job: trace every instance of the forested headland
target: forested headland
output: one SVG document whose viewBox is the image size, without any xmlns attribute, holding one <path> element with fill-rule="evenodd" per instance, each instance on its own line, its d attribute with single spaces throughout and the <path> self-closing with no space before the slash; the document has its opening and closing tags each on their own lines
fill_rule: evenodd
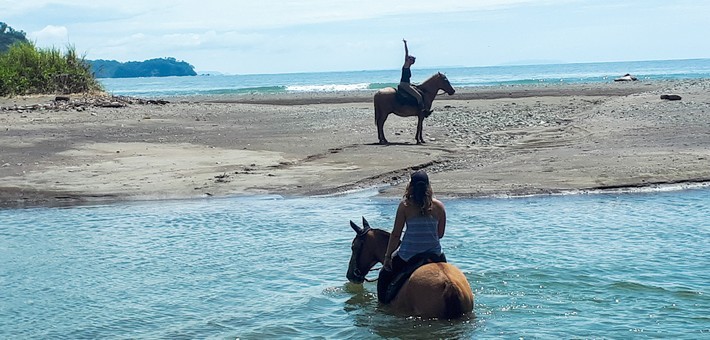
<svg viewBox="0 0 710 340">
<path fill-rule="evenodd" d="M 119 78 L 142 77 L 188 76 L 193 76 L 197 75 L 193 66 L 186 62 L 182 61 L 178 61 L 174 58 L 169 57 L 167 58 L 160 58 L 152 59 L 140 62 L 134 61 L 124 63 L 113 60 L 93 60 L 89 61 L 92 67 L 93 72 L 97 78 Z"/>
</svg>

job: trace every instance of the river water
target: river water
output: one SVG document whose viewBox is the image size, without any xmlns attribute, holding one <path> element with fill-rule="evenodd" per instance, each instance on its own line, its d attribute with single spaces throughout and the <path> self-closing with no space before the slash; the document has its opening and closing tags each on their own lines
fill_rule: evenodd
<svg viewBox="0 0 710 340">
<path fill-rule="evenodd" d="M 375 283 L 352 285 L 345 278 L 353 232 L 347 223 L 365 216 L 374 227 L 391 230 L 397 200 L 377 198 L 370 191 L 334 197 L 288 198 L 269 196 L 170 201 L 134 202 L 64 208 L 0 209 L 0 339 L 27 338 L 173 338 L 261 339 L 268 338 L 567 338 L 710 338 L 710 190 L 706 188 L 667 192 L 578 195 L 521 198 L 445 199 L 449 220 L 442 244 L 448 259 L 464 271 L 475 293 L 475 315 L 459 320 L 424 320 L 393 315 L 377 304 Z"/>
</svg>

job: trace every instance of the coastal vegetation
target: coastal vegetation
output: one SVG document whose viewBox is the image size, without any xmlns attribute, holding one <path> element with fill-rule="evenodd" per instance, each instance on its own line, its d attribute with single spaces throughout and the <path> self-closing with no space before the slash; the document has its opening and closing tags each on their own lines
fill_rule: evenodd
<svg viewBox="0 0 710 340">
<path fill-rule="evenodd" d="M 26 95 L 30 94 L 79 93 L 102 90 L 101 84 L 95 78 L 88 63 L 83 56 L 79 56 L 73 46 L 67 46 L 66 51 L 55 48 L 39 48 L 27 40 L 24 32 L 14 30 L 4 23 L 0 23 L 0 73 L 0 96 Z"/>
<path fill-rule="evenodd" d="M 101 85 L 92 74 L 90 67 L 83 57 L 78 56 L 74 48 L 70 46 L 63 52 L 57 48 L 42 49 L 29 42 L 22 42 L 11 45 L 7 52 L 0 54 L 0 96 L 26 95 L 30 94 L 77 93 L 82 93 L 102 90 Z"/>
<path fill-rule="evenodd" d="M 97 78 L 159 77 L 166 76 L 196 76 L 193 66 L 183 61 L 178 61 L 174 58 L 162 58 L 152 59 L 141 62 L 129 62 L 123 63 L 113 60 L 86 60 L 84 56 L 79 56 L 73 46 L 68 46 L 63 50 L 56 48 L 40 48 L 26 38 L 25 32 L 16 30 L 0 21 L 0 96 L 30 95 L 28 94 L 83 93 L 104 90 Z"/>
</svg>

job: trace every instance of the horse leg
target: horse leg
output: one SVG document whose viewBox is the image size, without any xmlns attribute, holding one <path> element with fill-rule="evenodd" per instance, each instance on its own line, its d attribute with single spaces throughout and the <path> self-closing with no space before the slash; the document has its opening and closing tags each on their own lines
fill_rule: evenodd
<svg viewBox="0 0 710 340">
<path fill-rule="evenodd" d="M 389 143 L 386 139 L 384 133 L 384 124 L 387 119 L 388 114 L 382 112 L 382 110 L 376 107 L 375 111 L 376 111 L 375 115 L 377 128 L 378 132 L 378 136 L 379 144 L 384 145 L 390 144 Z"/>
<path fill-rule="evenodd" d="M 420 113 L 418 116 L 418 120 L 417 129 L 415 136 L 415 138 L 417 142 L 417 144 L 421 144 L 425 143 L 425 142 L 422 135 L 423 125 L 424 116 Z"/>
</svg>

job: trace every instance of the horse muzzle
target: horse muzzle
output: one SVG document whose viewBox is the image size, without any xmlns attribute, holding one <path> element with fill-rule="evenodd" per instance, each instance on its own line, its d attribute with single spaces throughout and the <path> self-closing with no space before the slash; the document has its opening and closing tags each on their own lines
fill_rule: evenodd
<svg viewBox="0 0 710 340">
<path fill-rule="evenodd" d="M 352 271 L 353 272 L 348 271 L 346 275 L 347 279 L 352 283 L 358 284 L 362 284 L 365 280 L 365 275 L 362 275 L 361 271 L 357 268 Z"/>
</svg>

